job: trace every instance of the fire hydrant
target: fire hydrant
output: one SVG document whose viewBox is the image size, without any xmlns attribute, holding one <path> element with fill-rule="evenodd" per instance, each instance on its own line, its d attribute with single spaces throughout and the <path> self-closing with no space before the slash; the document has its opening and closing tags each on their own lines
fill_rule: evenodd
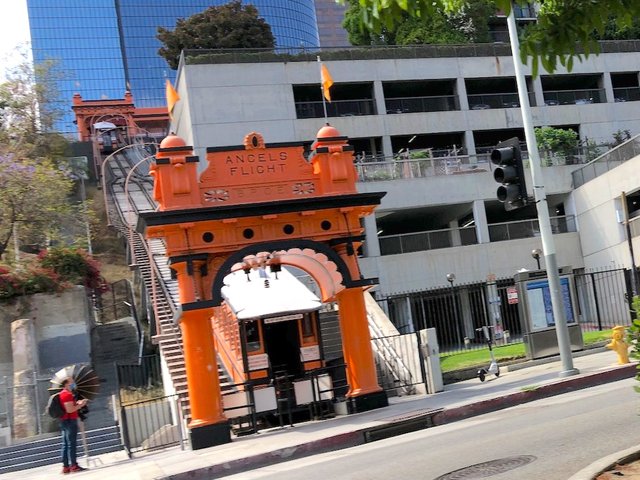
<svg viewBox="0 0 640 480">
<path fill-rule="evenodd" d="M 629 364 L 628 350 L 629 346 L 624 340 L 624 335 L 625 327 L 621 326 L 617 326 L 612 329 L 613 331 L 612 338 L 611 342 L 606 345 L 606 347 L 615 351 L 618 356 L 618 364 Z"/>
</svg>

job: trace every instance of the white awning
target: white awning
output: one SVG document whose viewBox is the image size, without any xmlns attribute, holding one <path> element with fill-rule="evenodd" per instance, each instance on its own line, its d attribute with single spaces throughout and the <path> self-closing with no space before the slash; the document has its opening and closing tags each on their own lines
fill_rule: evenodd
<svg viewBox="0 0 640 480">
<path fill-rule="evenodd" d="M 93 125 L 94 129 L 98 130 L 109 129 L 113 129 L 117 128 L 116 125 L 110 122 L 102 121 L 104 122 L 98 122 Z"/>
<path fill-rule="evenodd" d="M 320 309 L 322 305 L 320 299 L 292 274 L 284 268 L 277 274 L 270 272 L 268 268 L 250 271 L 249 277 L 242 271 L 235 272 L 226 276 L 221 293 L 226 302 L 239 320 L 275 316 L 293 313 L 302 313 Z"/>
</svg>

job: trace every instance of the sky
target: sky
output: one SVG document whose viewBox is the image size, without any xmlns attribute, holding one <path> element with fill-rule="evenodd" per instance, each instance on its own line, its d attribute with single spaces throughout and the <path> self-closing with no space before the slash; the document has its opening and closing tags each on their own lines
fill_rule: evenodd
<svg viewBox="0 0 640 480">
<path fill-rule="evenodd" d="M 18 45 L 28 43 L 30 39 L 26 4 L 26 0 L 3 0 L 2 13 L 7 21 L 3 21 L 2 29 L 0 27 L 0 80 L 4 80 L 7 67 L 21 63 L 21 57 L 15 53 Z"/>
</svg>

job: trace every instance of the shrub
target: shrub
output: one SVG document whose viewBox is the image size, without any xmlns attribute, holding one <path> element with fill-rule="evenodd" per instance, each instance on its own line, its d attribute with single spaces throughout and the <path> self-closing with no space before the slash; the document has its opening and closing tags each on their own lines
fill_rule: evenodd
<svg viewBox="0 0 640 480">
<path fill-rule="evenodd" d="M 8 299 L 18 296 L 39 293 L 50 293 L 62 291 L 74 285 L 82 285 L 87 288 L 103 292 L 108 290 L 108 286 L 100 273 L 99 263 L 82 250 L 67 248 L 56 248 L 46 251 L 42 251 L 33 263 L 25 266 L 19 270 L 13 271 L 4 266 L 0 266 L 0 300 Z"/>
<path fill-rule="evenodd" d="M 45 268 L 49 268 L 58 275 L 62 281 L 82 285 L 88 288 L 102 291 L 106 288 L 106 284 L 100 273 L 99 263 L 83 250 L 62 247 L 42 251 L 39 255 L 40 264 Z"/>
</svg>

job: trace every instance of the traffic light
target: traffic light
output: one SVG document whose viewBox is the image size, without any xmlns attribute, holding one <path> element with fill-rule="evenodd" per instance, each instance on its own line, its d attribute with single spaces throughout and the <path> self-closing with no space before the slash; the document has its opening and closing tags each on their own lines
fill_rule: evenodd
<svg viewBox="0 0 640 480">
<path fill-rule="evenodd" d="M 491 154 L 491 161 L 496 166 L 494 169 L 494 179 L 502 185 L 497 188 L 497 199 L 504 204 L 505 210 L 509 211 L 521 208 L 527 205 L 527 192 L 525 180 L 525 175 L 520 148 L 519 139 L 516 137 L 500 143 L 499 143 Z"/>
</svg>

